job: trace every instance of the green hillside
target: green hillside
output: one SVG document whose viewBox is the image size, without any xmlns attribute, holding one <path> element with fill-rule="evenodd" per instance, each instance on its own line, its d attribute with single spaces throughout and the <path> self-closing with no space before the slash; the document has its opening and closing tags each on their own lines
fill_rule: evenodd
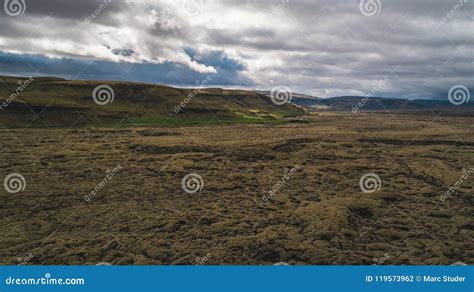
<svg viewBox="0 0 474 292">
<path fill-rule="evenodd" d="M 114 81 L 73 81 L 56 78 L 35 78 L 30 81 L 26 78 L 0 77 L 0 123 L 6 127 L 45 127 L 68 126 L 115 126 L 120 122 L 120 126 L 147 125 L 170 125 L 249 122 L 283 122 L 286 117 L 300 115 L 301 111 L 293 105 L 287 104 L 280 106 L 274 105 L 268 97 L 251 91 L 215 89 L 182 89 L 165 86 L 132 82 Z M 112 102 L 100 106 L 92 98 L 95 87 L 108 84 L 113 90 L 114 98 Z"/>
</svg>

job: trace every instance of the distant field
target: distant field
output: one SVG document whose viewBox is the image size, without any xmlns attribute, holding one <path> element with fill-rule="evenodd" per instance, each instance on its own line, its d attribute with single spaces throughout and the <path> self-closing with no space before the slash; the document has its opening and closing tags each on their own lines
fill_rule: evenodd
<svg viewBox="0 0 474 292">
<path fill-rule="evenodd" d="M 456 261 L 474 265 L 473 176 L 462 176 L 474 166 L 474 117 L 438 116 L 431 114 L 377 114 L 326 113 L 306 117 L 307 123 L 282 123 L 261 119 L 259 124 L 252 123 L 224 124 L 216 120 L 205 126 L 190 119 L 176 127 L 155 119 L 144 120 L 138 126 L 25 129 L 0 129 L 0 174 L 2 178 L 11 173 L 20 173 L 26 180 L 26 189 L 14 194 L 0 190 L 2 205 L 0 209 L 0 264 L 16 264 L 28 257 L 28 264 L 87 264 L 108 263 L 116 265 L 168 264 L 274 264 L 281 261 L 290 264 L 394 264 L 452 264 Z M 186 193 L 181 181 L 187 174 L 198 174 L 202 179 L 195 193 Z M 360 180 L 365 174 L 376 174 L 380 179 L 375 188 L 368 183 L 369 193 L 362 190 Z M 456 190 L 445 196 L 446 192 L 454 186 Z"/>
</svg>

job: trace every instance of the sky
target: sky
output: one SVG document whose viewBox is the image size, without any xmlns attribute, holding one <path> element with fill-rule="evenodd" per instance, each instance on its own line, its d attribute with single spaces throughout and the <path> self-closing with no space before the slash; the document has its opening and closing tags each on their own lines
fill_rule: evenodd
<svg viewBox="0 0 474 292">
<path fill-rule="evenodd" d="M 308 94 L 322 98 L 347 95 L 372 95 L 411 99 L 424 98 L 447 99 L 449 89 L 457 85 L 465 86 L 474 92 L 474 0 L 275 0 L 222 1 L 214 0 L 134 1 L 118 0 L 2 0 L 4 5 L 0 9 L 0 75 L 27 76 L 55 76 L 70 79 L 124 80 L 173 85 L 179 87 L 192 87 L 206 82 L 210 87 L 239 88 L 265 90 L 285 86 L 293 92 Z"/>
</svg>

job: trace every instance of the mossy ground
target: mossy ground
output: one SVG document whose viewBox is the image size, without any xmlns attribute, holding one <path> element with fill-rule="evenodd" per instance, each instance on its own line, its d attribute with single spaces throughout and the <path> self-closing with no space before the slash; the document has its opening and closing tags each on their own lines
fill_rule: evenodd
<svg viewBox="0 0 474 292">
<path fill-rule="evenodd" d="M 29 264 L 94 264 L 106 262 L 116 265 L 135 264 L 197 264 L 206 258 L 205 264 L 271 264 L 282 261 L 292 264 L 372 264 L 382 257 L 384 264 L 451 264 L 455 262 L 474 263 L 473 199 L 474 177 L 469 177 L 446 201 L 439 198 L 462 177 L 462 170 L 474 167 L 473 117 L 435 117 L 431 115 L 347 114 L 329 113 L 309 117 L 307 123 L 220 124 L 219 120 L 211 125 L 158 126 L 154 120 L 149 127 L 103 128 L 1 129 L 0 178 L 14 172 L 23 174 L 27 183 L 24 192 L 10 194 L 1 189 L 0 229 L 0 263 L 17 265 L 18 259 L 32 255 Z M 202 175 L 204 186 L 200 192 L 189 194 L 183 191 L 180 180 L 189 172 Z M 361 191 L 358 180 L 366 173 L 376 173 L 382 180 L 380 191 L 368 194 Z M 123 167 L 89 202 L 84 199 L 117 164 Z M 262 199 L 296 165 L 301 167 L 266 201 Z"/>
</svg>

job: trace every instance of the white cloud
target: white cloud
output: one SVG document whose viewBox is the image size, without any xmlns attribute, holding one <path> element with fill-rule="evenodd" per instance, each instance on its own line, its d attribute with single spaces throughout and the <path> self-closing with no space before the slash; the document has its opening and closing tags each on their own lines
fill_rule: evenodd
<svg viewBox="0 0 474 292">
<path fill-rule="evenodd" d="M 383 1 L 380 15 L 368 17 L 360 13 L 358 1 L 329 0 L 271 1 L 195 1 L 191 7 L 184 1 L 126 1 L 114 0 L 87 26 L 83 20 L 96 10 L 100 2 L 90 0 L 82 1 L 36 0 L 22 17 L 0 17 L 0 51 L 45 55 L 52 57 L 94 58 L 103 61 L 161 64 L 177 63 L 196 73 L 207 74 L 223 74 L 233 68 L 260 88 L 269 88 L 277 84 L 288 85 L 294 90 L 324 96 L 368 93 L 374 83 L 388 75 L 391 86 L 384 89 L 387 96 L 430 97 L 448 90 L 454 83 L 472 86 L 474 50 L 472 13 L 474 8 L 471 2 L 466 4 L 442 25 L 441 20 L 459 1 L 452 0 L 420 1 Z M 223 56 L 239 66 L 226 66 L 209 63 L 210 58 Z M 208 59 L 197 59 L 190 56 L 186 48 L 192 48 Z M 134 53 L 117 55 L 117 51 Z"/>
</svg>

